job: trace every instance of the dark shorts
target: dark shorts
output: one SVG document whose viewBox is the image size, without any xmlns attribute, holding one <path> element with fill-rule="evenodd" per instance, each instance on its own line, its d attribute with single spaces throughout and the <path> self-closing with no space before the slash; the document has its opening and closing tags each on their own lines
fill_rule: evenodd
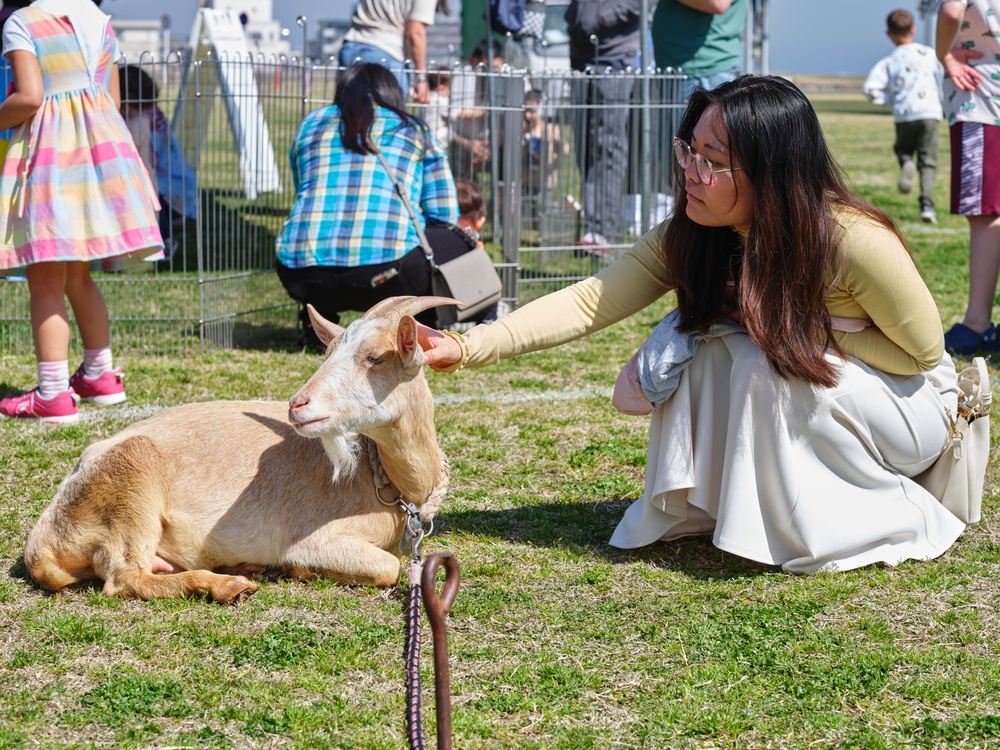
<svg viewBox="0 0 1000 750">
<path fill-rule="evenodd" d="M 952 157 L 951 182 L 951 213 L 968 216 L 1000 215 L 1000 126 L 959 122 L 949 128 Z"/>
</svg>

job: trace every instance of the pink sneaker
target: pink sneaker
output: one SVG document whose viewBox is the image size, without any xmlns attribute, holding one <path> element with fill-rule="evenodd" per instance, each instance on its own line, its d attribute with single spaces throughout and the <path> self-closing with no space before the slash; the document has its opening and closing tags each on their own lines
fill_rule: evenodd
<svg viewBox="0 0 1000 750">
<path fill-rule="evenodd" d="M 123 373 L 121 367 L 115 370 L 107 371 L 97 378 L 92 380 L 85 377 L 83 373 L 83 365 L 81 365 L 70 379 L 70 387 L 83 402 L 90 402 L 102 405 L 111 405 L 121 403 L 127 400 L 123 385 Z"/>
<path fill-rule="evenodd" d="M 587 256 L 593 256 L 598 258 L 607 259 L 610 255 L 610 250 L 608 241 L 600 234 L 587 232 L 577 244 L 575 251 L 576 257 Z"/>
<path fill-rule="evenodd" d="M 37 388 L 20 396 L 13 396 L 0 400 L 0 416 L 10 418 L 30 419 L 51 424 L 75 424 L 79 418 L 74 391 L 66 391 L 49 400 L 40 399 Z"/>
</svg>

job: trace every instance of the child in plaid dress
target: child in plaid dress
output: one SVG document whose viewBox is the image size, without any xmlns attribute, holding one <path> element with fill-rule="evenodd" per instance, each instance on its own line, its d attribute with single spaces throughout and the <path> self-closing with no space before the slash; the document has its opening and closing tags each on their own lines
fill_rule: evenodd
<svg viewBox="0 0 1000 750">
<path fill-rule="evenodd" d="M 12 14 L 3 28 L 3 54 L 12 67 L 13 90 L 0 107 L 0 129 L 15 128 L 0 174 L 0 269 L 25 267 L 30 296 L 30 316 L 38 366 L 39 386 L 28 393 L 0 400 L 0 416 L 63 423 L 77 422 L 77 400 L 108 404 L 125 401 L 121 369 L 113 369 L 109 321 L 103 295 L 90 276 L 90 261 L 155 253 L 163 247 L 155 213 L 160 205 L 119 111 L 118 45 L 107 15 L 98 10 L 99 0 L 38 0 Z M 84 346 L 84 362 L 70 378 L 68 364 L 70 330 L 65 300 L 68 296 Z"/>
</svg>

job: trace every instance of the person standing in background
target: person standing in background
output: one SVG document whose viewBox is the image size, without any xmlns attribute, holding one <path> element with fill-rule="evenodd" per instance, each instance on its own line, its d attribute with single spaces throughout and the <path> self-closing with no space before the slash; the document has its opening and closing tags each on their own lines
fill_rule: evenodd
<svg viewBox="0 0 1000 750">
<path fill-rule="evenodd" d="M 949 352 L 966 355 L 979 351 L 1000 351 L 1000 341 L 991 319 L 1000 265 L 1000 0 L 944 0 L 939 10 L 936 38 L 936 53 L 944 68 L 944 103 L 951 141 L 951 213 L 966 216 L 970 227 L 970 267 L 969 300 L 964 319 L 945 333 L 945 344 Z"/>
<path fill-rule="evenodd" d="M 658 68 L 678 68 L 689 77 L 680 83 L 678 101 L 684 105 L 695 87 L 711 90 L 722 83 L 735 79 L 739 71 L 741 39 L 747 16 L 747 0 L 660 0 L 653 15 L 652 34 L 655 61 Z"/>
<path fill-rule="evenodd" d="M 933 188 L 936 175 L 938 147 L 938 125 L 943 116 L 941 101 L 942 69 L 932 48 L 914 42 L 915 30 L 912 13 L 901 9 L 892 12 L 887 19 L 887 35 L 896 47 L 893 53 L 881 59 L 871 70 L 862 87 L 863 91 L 875 105 L 892 105 L 896 136 L 894 150 L 901 168 L 898 186 L 900 193 L 910 194 L 918 168 L 920 176 L 920 218 L 927 223 L 937 223 L 933 197 Z"/>
<path fill-rule="evenodd" d="M 344 69 L 356 62 L 371 62 L 380 64 L 392 71 L 405 95 L 411 90 L 406 63 L 407 56 L 412 60 L 416 72 L 414 94 L 416 101 L 424 105 L 430 101 L 427 77 L 427 49 L 426 28 L 434 23 L 435 12 L 448 13 L 447 0 L 359 0 L 354 12 L 351 27 L 345 36 L 339 55 L 339 63 Z"/>
<path fill-rule="evenodd" d="M 588 252 L 602 256 L 608 255 L 608 245 L 620 243 L 624 237 L 623 210 L 629 154 L 629 113 L 635 78 L 622 72 L 637 67 L 642 36 L 639 23 L 642 0 L 572 0 L 565 15 L 570 39 L 570 62 L 573 69 L 589 75 L 573 82 L 580 88 L 573 100 L 585 106 L 582 111 L 582 122 L 575 132 L 576 154 L 583 181 L 584 205 L 584 234 L 579 244 Z"/>
</svg>

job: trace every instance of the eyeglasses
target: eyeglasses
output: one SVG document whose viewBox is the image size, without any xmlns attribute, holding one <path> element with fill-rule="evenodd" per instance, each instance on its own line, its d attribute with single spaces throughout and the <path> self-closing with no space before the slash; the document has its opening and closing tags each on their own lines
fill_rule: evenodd
<svg viewBox="0 0 1000 750">
<path fill-rule="evenodd" d="M 674 155 L 679 166 L 685 170 L 689 167 L 693 159 L 696 166 L 696 171 L 701 181 L 707 185 L 712 185 L 715 173 L 733 172 L 742 170 L 742 167 L 728 168 L 715 168 L 715 163 L 690 148 L 689 144 L 677 137 L 673 137 L 673 143 Z"/>
</svg>

